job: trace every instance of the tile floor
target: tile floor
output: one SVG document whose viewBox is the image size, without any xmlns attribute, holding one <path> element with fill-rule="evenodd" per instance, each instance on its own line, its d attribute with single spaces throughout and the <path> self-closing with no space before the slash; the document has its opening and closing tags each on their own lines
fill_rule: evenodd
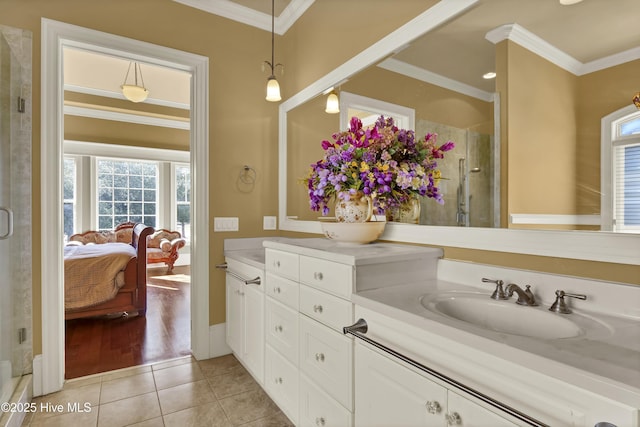
<svg viewBox="0 0 640 427">
<path fill-rule="evenodd" d="M 234 356 L 229 355 L 202 361 L 187 357 L 150 365 L 124 369 L 67 381 L 62 391 L 33 399 L 38 411 L 27 416 L 22 426 L 39 427 L 77 426 L 82 427 L 121 427 L 125 426 L 152 427 L 218 426 L 275 427 L 293 426 Z M 72 406 L 77 403 L 79 408 L 84 408 L 85 403 L 90 404 L 90 409 L 82 413 Z M 64 412 L 55 412 L 46 408 L 59 408 L 61 404 Z"/>
</svg>

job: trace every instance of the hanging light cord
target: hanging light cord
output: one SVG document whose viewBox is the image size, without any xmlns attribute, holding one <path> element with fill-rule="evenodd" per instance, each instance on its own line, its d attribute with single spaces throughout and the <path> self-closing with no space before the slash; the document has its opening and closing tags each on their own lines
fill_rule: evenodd
<svg viewBox="0 0 640 427">
<path fill-rule="evenodd" d="M 270 66 L 271 72 L 270 79 L 271 77 L 275 78 L 275 68 L 278 66 L 284 67 L 282 63 L 275 64 L 274 56 L 275 44 L 274 26 L 275 14 L 275 5 L 274 7 L 275 0 L 272 0 L 272 20 L 271 43 L 272 51 L 271 62 L 267 61 L 263 62 Z"/>
<path fill-rule="evenodd" d="M 134 63 L 134 74 L 135 86 L 138 86 L 138 68 L 141 67 L 137 64 L 139 63 Z M 130 67 L 131 69 L 132 62 L 130 62 L 129 65 L 123 84 L 124 85 L 128 84 L 127 83 L 127 79 L 130 72 Z M 140 68 L 140 77 L 142 84 L 143 89 L 145 86 L 141 70 Z"/>
</svg>

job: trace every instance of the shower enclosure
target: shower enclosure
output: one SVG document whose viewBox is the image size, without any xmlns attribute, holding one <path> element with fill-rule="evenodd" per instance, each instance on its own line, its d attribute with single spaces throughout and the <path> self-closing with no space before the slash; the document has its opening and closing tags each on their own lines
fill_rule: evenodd
<svg viewBox="0 0 640 427">
<path fill-rule="evenodd" d="M 495 165 L 495 149 L 493 136 L 468 129 L 461 129 L 424 120 L 418 120 L 416 124 L 416 134 L 421 136 L 427 133 L 437 133 L 439 145 L 450 140 L 455 143 L 455 148 L 445 154 L 445 158 L 438 161 L 438 166 L 442 173 L 442 179 L 439 184 L 445 203 L 440 205 L 431 199 L 422 199 L 420 224 L 473 227 L 497 227 L 498 213 L 496 206 L 496 196 L 499 186 Z"/>
<path fill-rule="evenodd" d="M 32 34 L 27 31 L 0 25 L 0 388 L 2 404 L 10 400 L 21 376 L 32 372 L 32 304 L 31 291 L 32 287 L 31 208 L 32 201 L 31 178 L 31 145 L 31 78 Z M 0 425 L 5 423 L 2 417 Z M 11 414 L 0 414 L 5 417 Z"/>
</svg>

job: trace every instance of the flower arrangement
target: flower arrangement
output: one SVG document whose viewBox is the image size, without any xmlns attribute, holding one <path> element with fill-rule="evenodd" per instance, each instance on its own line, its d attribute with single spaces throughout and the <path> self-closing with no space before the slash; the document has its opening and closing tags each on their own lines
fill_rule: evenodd
<svg viewBox="0 0 640 427">
<path fill-rule="evenodd" d="M 322 209 L 323 215 L 328 215 L 330 201 L 335 198 L 346 200 L 360 192 L 372 198 L 374 207 L 380 213 L 389 208 L 403 205 L 413 197 L 424 196 L 435 199 L 440 204 L 444 203 L 438 185 L 441 176 L 436 159 L 444 159 L 444 153 L 454 148 L 454 143 L 450 141 L 440 146 L 437 145 L 437 134 L 428 133 L 423 139 L 416 139 L 413 130 L 400 129 L 394 125 L 393 119 L 380 116 L 372 128 L 363 128 L 361 121 L 356 117 L 351 118 L 349 130 L 333 134 L 333 142 L 322 140 L 322 147 L 325 151 L 323 158 L 311 166 L 309 174 L 305 181 L 307 185 L 311 209 L 315 211 Z"/>
</svg>

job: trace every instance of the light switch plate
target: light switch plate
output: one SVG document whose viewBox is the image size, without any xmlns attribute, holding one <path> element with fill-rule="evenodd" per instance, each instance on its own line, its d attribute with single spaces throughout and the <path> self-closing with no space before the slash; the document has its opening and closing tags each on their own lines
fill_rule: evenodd
<svg viewBox="0 0 640 427">
<path fill-rule="evenodd" d="M 214 217 L 214 232 L 220 232 L 239 231 L 239 218 L 235 217 Z"/>
<path fill-rule="evenodd" d="M 277 220 L 276 216 L 264 216 L 263 219 L 263 229 L 266 230 L 276 230 L 277 228 Z"/>
</svg>

